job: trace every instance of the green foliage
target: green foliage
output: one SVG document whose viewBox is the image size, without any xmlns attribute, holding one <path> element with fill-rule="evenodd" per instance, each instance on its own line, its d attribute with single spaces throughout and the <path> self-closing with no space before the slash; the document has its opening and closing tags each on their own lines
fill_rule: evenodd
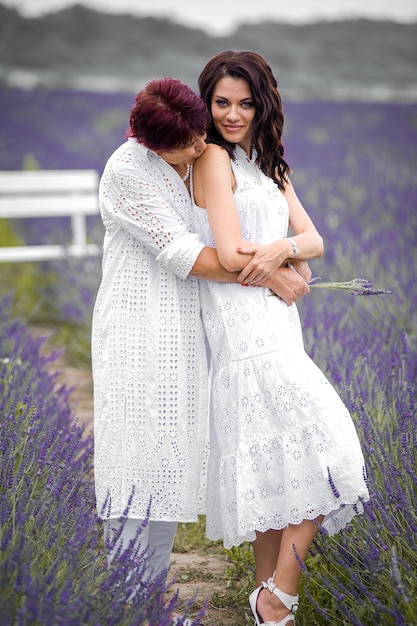
<svg viewBox="0 0 417 626">
<path fill-rule="evenodd" d="M 29 171 L 41 169 L 41 165 L 36 157 L 33 153 L 28 153 L 24 155 L 22 162 L 22 170 L 29 170 Z"/>
<path fill-rule="evenodd" d="M 22 241 L 16 234 L 11 224 L 9 219 L 1 218 L 0 221 L 0 246 L 4 247 L 9 246 L 16 246 L 21 245 Z"/>
<path fill-rule="evenodd" d="M 91 363 L 91 323 L 94 298 L 97 290 L 100 277 L 100 259 L 94 258 L 77 259 L 69 258 L 62 261 L 46 262 L 34 262 L 2 263 L 0 275 L 0 295 L 12 294 L 13 315 L 22 319 L 31 326 L 46 327 L 53 332 L 50 336 L 50 344 L 58 349 L 64 348 L 68 363 L 88 367 Z"/>
<path fill-rule="evenodd" d="M 47 277 L 41 277 L 35 265 L 30 263 L 1 263 L 0 286 L 0 295 L 4 295 L 10 293 L 14 293 L 13 304 L 13 314 L 26 320 L 34 319 L 42 308 L 42 301 L 37 286 L 41 278 L 47 279 Z M 21 243 L 15 238 L 16 246 Z"/>
<path fill-rule="evenodd" d="M 225 569 L 226 578 L 229 584 L 230 590 L 228 597 L 231 606 L 241 607 L 242 610 L 248 610 L 248 597 L 255 587 L 255 562 L 252 547 L 248 542 L 243 544 L 232 548 L 225 551 L 231 565 Z"/>
<path fill-rule="evenodd" d="M 209 554 L 215 554 L 222 550 L 221 546 L 221 542 L 209 542 L 205 535 L 205 515 L 200 515 L 197 523 L 179 523 L 174 543 L 174 551 L 178 553 L 186 553 L 192 551 L 192 550 L 203 551 Z"/>
<path fill-rule="evenodd" d="M 126 117 L 126 112 L 124 108 L 118 109 L 110 109 L 106 111 L 102 114 L 97 116 L 93 121 L 95 130 L 97 134 L 101 134 L 108 133 L 116 129 L 125 125 L 127 126 Z"/>
</svg>

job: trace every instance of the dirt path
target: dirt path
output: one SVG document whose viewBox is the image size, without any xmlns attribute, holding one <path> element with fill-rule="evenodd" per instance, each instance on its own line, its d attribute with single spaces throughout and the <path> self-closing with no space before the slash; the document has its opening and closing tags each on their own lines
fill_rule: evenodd
<svg viewBox="0 0 417 626">
<path fill-rule="evenodd" d="M 173 583 L 168 593 L 168 598 L 178 591 L 179 602 L 187 602 L 193 598 L 193 615 L 197 614 L 200 608 L 207 602 L 206 616 L 203 621 L 204 626 L 242 626 L 249 623 L 243 618 L 236 617 L 236 610 L 232 608 L 221 608 L 227 601 L 227 597 L 230 592 L 225 571 L 229 564 L 224 554 L 212 555 L 195 552 L 177 553 L 172 554 L 170 579 Z M 57 386 L 64 385 L 68 388 L 73 389 L 69 398 L 72 413 L 79 425 L 85 425 L 85 433 L 93 433 L 93 384 L 91 370 L 75 368 L 66 364 L 64 355 L 59 360 L 50 364 L 50 371 L 57 373 Z M 50 337 L 51 332 L 45 329 L 34 329 L 34 335 Z M 42 349 L 46 354 L 50 350 L 47 340 Z"/>
<path fill-rule="evenodd" d="M 206 615 L 202 623 L 206 626 L 242 626 L 248 622 L 239 619 L 235 608 L 222 608 L 227 602 L 227 598 L 229 591 L 225 571 L 229 564 L 225 556 L 219 555 L 203 555 L 196 553 L 189 553 L 183 554 L 173 553 L 171 561 L 171 572 L 176 578 L 169 593 L 178 592 L 180 601 L 189 601 L 194 597 L 193 605 L 196 615 L 206 602 Z"/>
</svg>

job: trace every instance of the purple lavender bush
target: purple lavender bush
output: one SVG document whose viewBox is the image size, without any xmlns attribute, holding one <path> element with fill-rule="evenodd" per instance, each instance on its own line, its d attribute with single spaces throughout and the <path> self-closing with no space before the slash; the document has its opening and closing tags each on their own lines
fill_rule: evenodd
<svg viewBox="0 0 417 626">
<path fill-rule="evenodd" d="M 336 623 L 363 626 L 374 624 L 395 625 L 409 625 L 417 623 L 417 556 L 415 550 L 417 539 L 417 421 L 414 379 L 408 368 L 408 353 L 405 341 L 395 345 L 375 341 L 372 346 L 355 351 L 355 360 L 333 363 L 330 377 L 337 380 L 340 391 L 357 425 L 364 452 L 371 500 L 365 506 L 364 514 L 355 519 L 351 525 L 335 537 L 319 535 L 304 568 L 303 589 L 304 602 L 311 608 L 315 608 L 315 620 L 309 611 L 308 624 Z M 358 337 L 344 342 L 345 350 L 353 346 Z"/>
<path fill-rule="evenodd" d="M 415 386 L 417 371 L 417 289 L 413 276 L 417 261 L 417 182 L 414 173 L 417 162 L 417 148 L 414 105 L 339 103 L 310 103 L 308 118 L 303 103 L 290 108 L 292 126 L 288 132 L 289 158 L 295 170 L 292 180 L 325 240 L 325 257 L 311 263 L 313 274 L 326 281 L 347 280 L 365 275 L 378 288 L 391 290 L 392 294 L 364 298 L 320 289 L 312 290 L 299 304 L 307 350 L 336 387 L 352 414 L 364 451 L 371 499 L 363 515 L 354 520 L 350 527 L 334 538 L 319 535 L 304 567 L 302 605 L 297 622 L 302 624 L 409 625 L 417 623 L 417 559 L 414 547 L 417 541 L 417 480 Z"/>
<path fill-rule="evenodd" d="M 11 315 L 11 297 L 0 300 L 0 384 L 1 388 L 0 441 L 0 626 L 29 626 L 40 624 L 71 626 L 104 624 L 115 625 L 170 624 L 170 614 L 177 602 L 176 596 L 167 604 L 165 598 L 166 585 L 163 577 L 150 584 L 142 583 L 143 570 L 146 564 L 146 554 L 137 555 L 127 548 L 115 566 L 108 567 L 106 555 L 111 546 L 104 545 L 100 523 L 97 518 L 92 480 L 92 439 L 73 421 L 68 402 L 69 391 L 65 387 L 57 388 L 55 377 L 47 372 L 46 365 L 58 355 L 41 356 L 39 352 L 43 340 L 32 336 L 25 325 Z M 136 573 L 121 585 L 134 564 Z"/>
<path fill-rule="evenodd" d="M 326 255 L 312 264 L 313 274 L 325 281 L 343 281 L 364 276 L 378 288 L 394 290 L 396 295 L 382 305 L 401 316 L 401 322 L 415 342 L 416 312 L 409 304 L 410 290 L 415 293 L 410 271 L 416 265 L 417 201 L 417 184 L 415 174 L 417 163 L 417 131 L 415 123 L 416 108 L 415 104 L 342 102 L 285 102 L 284 144 L 286 156 L 293 170 L 292 178 L 297 192 L 324 238 Z M 0 88 L 0 142 L 5 148 L 0 155 L 0 169 L 41 168 L 95 168 L 100 174 L 110 153 L 124 140 L 133 94 L 103 93 L 98 94 L 80 91 L 36 89 L 29 91 L 12 88 Z M 100 276 L 100 263 L 92 267 L 75 269 L 68 263 L 38 264 L 39 273 L 32 267 L 8 267 L 0 278 L 0 289 L 4 292 L 8 275 L 15 292 L 15 304 L 23 303 L 17 310 L 20 315 L 30 308 L 36 318 L 45 317 L 75 324 L 76 335 L 81 337 L 83 327 L 91 318 L 91 306 L 84 303 L 93 301 Z M 58 231 L 64 239 L 68 229 L 62 220 L 27 220 L 22 230 L 21 219 L 12 225 L 27 242 L 37 243 L 49 238 L 57 239 Z M 369 309 L 369 304 L 355 304 L 355 325 L 365 329 L 373 315 L 366 313 L 363 322 L 360 311 Z M 102 242 L 100 218 L 92 218 L 90 232 L 94 241 Z M 313 307 L 313 317 L 317 315 L 316 303 L 327 301 L 328 295 L 313 294 L 303 308 Z M 88 342 L 83 340 L 84 354 L 88 360 Z M 53 274 L 59 274 L 59 280 L 52 280 Z"/>
<path fill-rule="evenodd" d="M 294 170 L 292 178 L 296 190 L 324 238 L 325 253 L 323 258 L 310 263 L 314 275 L 324 281 L 344 281 L 365 275 L 377 288 L 391 290 L 392 294 L 364 297 L 323 289 L 314 289 L 298 303 L 307 351 L 327 375 L 352 413 L 364 451 L 371 499 L 363 515 L 354 520 L 349 528 L 333 538 L 319 535 L 303 567 L 301 603 L 296 625 L 307 626 L 329 624 L 361 625 L 417 625 L 417 467 L 415 382 L 417 374 L 417 286 L 414 275 L 417 264 L 417 134 L 415 125 L 416 105 L 311 102 L 287 105 L 286 147 L 288 159 Z M 228 557 L 239 566 L 240 555 L 231 553 Z M 249 573 L 249 589 L 253 588 L 253 574 Z"/>
<path fill-rule="evenodd" d="M 329 623 L 350 626 L 398 625 L 411 626 L 417 623 L 417 472 L 417 423 L 415 373 L 415 353 L 410 352 L 406 333 L 401 338 L 392 317 L 383 330 L 372 335 L 359 329 L 351 332 L 338 326 L 341 310 L 331 302 L 340 300 L 340 294 L 331 294 L 330 300 L 326 300 L 328 316 L 323 319 L 330 327 L 329 335 L 311 333 L 310 337 L 314 342 L 315 361 L 321 364 L 352 414 L 363 448 L 371 501 L 364 505 L 364 513 L 353 520 L 349 526 L 334 537 L 319 533 L 302 567 L 300 608 L 297 614 L 297 626 L 322 626 Z M 244 582 L 248 592 L 255 586 L 252 565 L 247 545 L 227 552 L 236 572 Z M 378 304 L 376 296 L 370 298 L 369 306 Z M 342 305 L 345 311 L 353 301 L 347 295 L 348 304 Z M 355 297 L 354 303 L 359 305 L 363 298 Z M 332 340 L 336 342 L 332 351 Z"/>
<path fill-rule="evenodd" d="M 365 277 L 378 289 L 392 291 L 389 295 L 361 297 L 315 288 L 298 303 L 307 351 L 329 378 L 352 413 L 364 449 L 371 500 L 364 512 L 347 530 L 333 538 L 319 535 L 306 562 L 302 582 L 302 604 L 297 616 L 297 626 L 321 626 L 326 623 L 372 625 L 417 624 L 416 543 L 417 510 L 415 381 L 417 374 L 417 283 L 414 276 L 417 265 L 417 136 L 416 104 L 340 102 L 285 102 L 284 143 L 295 189 L 326 242 L 324 258 L 311 262 L 313 276 L 329 282 Z M 84 92 L 5 89 L 1 91 L 0 141 L 5 148 L 0 155 L 0 169 L 87 167 L 101 172 L 109 155 L 122 142 L 133 97 L 127 94 L 92 94 Z M 91 312 L 100 275 L 100 265 L 59 262 L 27 267 L 9 267 L 0 276 L 0 291 L 14 291 L 14 309 L 40 322 L 45 318 L 68 334 L 65 345 L 76 344 L 76 358 L 88 361 Z M 228 552 L 242 587 L 252 588 L 254 574 L 246 572 L 248 546 Z M 40 226 L 31 219 L 18 234 L 33 243 L 48 233 L 48 228 L 66 228 L 53 222 Z M 89 562 L 99 540 L 94 529 L 86 555 Z M 7 475 L 22 490 L 26 480 L 11 478 L 17 467 L 8 466 Z M 104 556 L 97 566 L 97 581 L 103 573 Z M 30 406 L 37 407 L 40 401 L 36 395 Z M 87 458 L 86 448 L 81 449 L 79 458 Z M 70 132 L 62 133 L 62 119 Z M 27 381 L 18 382 L 25 393 Z M 22 437 L 12 430 L 15 442 Z M 54 457 L 60 474 L 59 455 Z"/>
</svg>

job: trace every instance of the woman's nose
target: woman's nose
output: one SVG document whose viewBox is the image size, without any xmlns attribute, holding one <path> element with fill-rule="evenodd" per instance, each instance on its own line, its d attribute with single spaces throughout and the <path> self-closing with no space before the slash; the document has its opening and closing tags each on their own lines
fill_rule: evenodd
<svg viewBox="0 0 417 626">
<path fill-rule="evenodd" d="M 239 113 L 237 108 L 232 106 L 228 109 L 227 114 L 227 119 L 230 120 L 237 120 L 239 116 Z"/>
<path fill-rule="evenodd" d="M 197 155 L 201 155 L 207 146 L 204 140 L 202 139 L 200 139 L 196 145 L 195 148 Z"/>
</svg>

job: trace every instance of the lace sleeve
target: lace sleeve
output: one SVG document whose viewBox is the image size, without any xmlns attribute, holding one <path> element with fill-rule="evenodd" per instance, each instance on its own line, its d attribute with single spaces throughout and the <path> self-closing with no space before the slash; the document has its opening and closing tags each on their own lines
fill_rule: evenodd
<svg viewBox="0 0 417 626">
<path fill-rule="evenodd" d="M 190 272 L 198 256 L 204 247 L 197 234 L 188 233 L 185 237 L 179 237 L 169 246 L 165 248 L 157 258 L 158 263 L 165 269 L 173 272 L 181 278 L 186 278 Z"/>
<path fill-rule="evenodd" d="M 161 265 L 183 278 L 187 276 L 203 246 L 196 234 L 190 232 L 181 216 L 185 205 L 187 210 L 191 210 L 190 200 L 184 192 L 168 178 L 164 179 L 161 173 L 150 166 L 135 167 L 129 162 L 109 164 L 103 175 L 100 186 L 100 206 L 104 224 L 109 231 L 120 228 L 143 245 L 155 256 L 160 258 Z M 159 256 L 169 248 L 170 249 L 165 255 Z"/>
</svg>

